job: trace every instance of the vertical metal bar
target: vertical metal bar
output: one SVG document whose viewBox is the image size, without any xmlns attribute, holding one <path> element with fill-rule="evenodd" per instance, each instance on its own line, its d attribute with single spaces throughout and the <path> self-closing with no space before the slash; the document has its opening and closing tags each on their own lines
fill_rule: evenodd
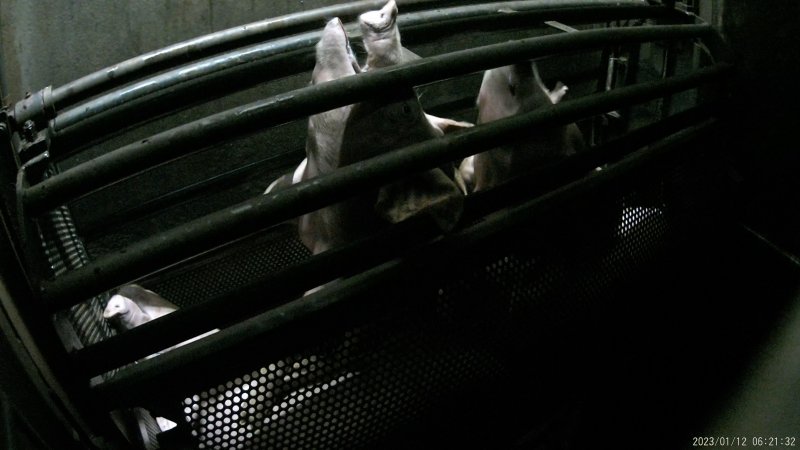
<svg viewBox="0 0 800 450">
<path fill-rule="evenodd" d="M 0 394 L 0 437 L 2 440 L 3 447 L 1 448 L 12 450 L 16 449 L 14 436 L 15 434 L 14 417 L 13 419 L 14 412 L 9 402 L 5 397 L 1 391 Z"/>
<path fill-rule="evenodd" d="M 611 65 L 610 57 L 612 53 L 610 47 L 604 47 L 601 52 L 600 63 L 598 67 L 596 88 L 594 93 L 599 93 L 604 92 L 609 69 Z M 602 143 L 605 139 L 604 135 L 606 126 L 606 119 L 601 114 L 591 118 L 591 127 L 589 141 L 590 146 L 596 146 Z"/>
<path fill-rule="evenodd" d="M 661 79 L 666 79 L 674 76 L 677 64 L 677 45 L 671 41 L 666 44 L 663 55 Z M 662 99 L 661 108 L 661 119 L 665 118 L 669 116 L 672 108 L 672 95 L 667 95 Z"/>
<path fill-rule="evenodd" d="M 629 86 L 638 84 L 641 44 L 634 44 L 623 48 L 625 51 L 627 59 L 625 78 L 623 82 L 623 86 Z M 622 129 L 629 130 L 632 107 L 630 105 L 620 109 L 622 124 L 621 123 Z"/>
<path fill-rule="evenodd" d="M 94 409 L 92 394 L 84 380 L 80 380 L 63 345 L 53 327 L 48 314 L 41 306 L 41 299 L 35 296 L 29 274 L 25 269 L 19 256 L 21 252 L 16 248 L 7 223 L 8 212 L 4 205 L 0 205 L 0 265 L 8 295 L 20 319 L 17 325 L 24 331 L 24 346 L 44 380 L 73 420 L 79 424 L 79 428 L 87 435 L 102 434 L 113 441 L 119 439 L 112 424 L 105 413 Z M 35 249 L 32 248 L 29 257 L 33 258 Z M 7 175 L 4 170 L 0 175 Z M 7 157 L 8 153 L 0 156 Z"/>
<path fill-rule="evenodd" d="M 677 62 L 677 46 L 673 41 L 669 41 L 666 45 L 663 53 L 661 78 L 665 79 L 674 75 Z M 670 115 L 672 105 L 672 95 L 667 95 L 662 100 L 660 111 L 662 119 Z M 675 0 L 664 0 L 664 6 L 674 9 L 676 5 Z"/>
</svg>

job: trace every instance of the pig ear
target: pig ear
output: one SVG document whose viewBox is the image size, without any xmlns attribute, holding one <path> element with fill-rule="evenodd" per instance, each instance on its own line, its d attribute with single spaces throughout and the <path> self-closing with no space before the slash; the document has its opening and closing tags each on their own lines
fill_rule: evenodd
<svg viewBox="0 0 800 450">
<path fill-rule="evenodd" d="M 548 94 L 553 104 L 558 104 L 568 91 L 568 87 L 559 81 L 556 85 L 554 89 L 548 92 Z"/>
<path fill-rule="evenodd" d="M 412 217 L 424 214 L 428 216 L 444 231 L 448 231 L 455 227 L 460 218 L 463 211 L 463 203 L 464 195 L 451 179 L 446 176 L 439 168 L 413 176 L 384 187 L 380 189 L 375 206 L 376 213 L 391 223 L 397 223 Z"/>
<path fill-rule="evenodd" d="M 283 175 L 272 182 L 267 188 L 264 193 L 264 195 L 284 189 L 292 185 L 292 174 L 288 173 Z"/>
<path fill-rule="evenodd" d="M 461 130 L 475 126 L 472 123 L 452 120 L 447 118 L 442 118 L 428 114 L 425 114 L 427 121 L 439 132 L 436 134 L 443 135 L 452 132 Z"/>
</svg>

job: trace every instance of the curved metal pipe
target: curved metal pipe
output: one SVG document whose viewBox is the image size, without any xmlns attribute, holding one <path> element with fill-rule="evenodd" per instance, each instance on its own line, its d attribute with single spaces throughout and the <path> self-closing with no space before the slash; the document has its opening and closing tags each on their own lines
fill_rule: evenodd
<svg viewBox="0 0 800 450">
<path fill-rule="evenodd" d="M 685 153 L 690 146 L 686 144 L 699 136 L 708 136 L 720 127 L 718 120 L 710 119 L 698 125 L 681 131 L 656 144 L 631 155 L 609 168 L 530 200 L 435 242 L 404 258 L 394 259 L 337 283 L 325 289 L 273 309 L 188 345 L 173 350 L 163 355 L 124 368 L 112 378 L 93 387 L 109 409 L 127 406 L 140 406 L 148 401 L 141 394 L 143 386 L 158 386 L 158 391 L 150 395 L 157 396 L 162 392 L 168 392 L 173 396 L 185 395 L 240 370 L 246 370 L 236 364 L 252 364 L 252 355 L 255 348 L 264 358 L 270 352 L 280 352 L 292 339 L 271 339 L 268 348 L 258 343 L 279 335 L 301 320 L 307 320 L 335 307 L 359 301 L 359 295 L 367 293 L 379 286 L 383 288 L 390 286 L 398 289 L 405 276 L 423 271 L 432 277 L 445 273 L 461 261 L 467 260 L 475 247 L 490 240 L 495 244 L 503 241 L 503 230 L 532 222 L 554 208 L 576 198 L 582 198 L 628 176 L 641 175 L 643 171 L 657 170 L 664 161 Z M 202 378 L 192 375 L 203 373 Z M 374 303 L 375 297 L 367 296 Z"/>
<path fill-rule="evenodd" d="M 54 89 L 52 93 L 54 106 L 58 109 L 77 103 L 110 88 L 121 85 L 133 79 L 145 76 L 167 68 L 193 61 L 212 54 L 247 45 L 263 40 L 275 35 L 279 36 L 300 30 L 308 30 L 333 17 L 339 17 L 343 19 L 354 18 L 363 12 L 383 6 L 387 0 L 364 0 L 346 4 L 336 5 L 285 15 L 231 28 L 178 43 L 135 57 L 93 73 Z M 552 6 L 552 0 L 535 0 L 530 1 L 502 2 L 509 4 L 502 6 L 494 4 L 494 8 L 514 9 L 523 8 L 528 4 L 535 3 L 540 7 Z M 562 0 L 561 4 L 597 4 L 644 3 L 636 0 L 611 1 L 593 0 Z M 435 4 L 442 6 L 441 0 L 401 0 L 397 2 L 404 8 L 412 10 L 419 5 Z"/>
<path fill-rule="evenodd" d="M 73 353 L 75 364 L 88 376 L 98 375 L 142 358 L 216 328 L 223 328 L 231 323 L 251 317 L 269 307 L 274 307 L 293 299 L 300 293 L 342 277 L 347 277 L 397 256 L 437 235 L 437 228 L 420 217 L 415 217 L 359 241 L 321 253 L 273 274 L 267 275 L 221 296 L 192 305 L 158 319 L 86 347 Z M 696 107 L 663 120 L 637 129 L 619 138 L 560 162 L 554 167 L 544 167 L 529 176 L 525 176 L 491 190 L 467 197 L 469 216 L 480 217 L 563 184 L 567 180 L 580 178 L 602 164 L 619 159 L 630 152 L 667 137 L 693 125 L 711 118 L 718 105 L 711 103 Z M 261 293 L 269 291 L 269 298 L 266 302 Z M 465 223 L 470 223 L 470 217 L 465 217 Z"/>
<path fill-rule="evenodd" d="M 113 91 L 60 113 L 49 122 L 53 137 L 50 153 L 57 157 L 65 155 L 112 130 L 117 131 L 174 109 L 176 105 L 202 102 L 284 76 L 311 70 L 314 65 L 314 46 L 321 36 L 318 30 L 259 44 L 204 60 L 145 79 L 130 86 Z M 565 3 L 582 5 L 544 7 L 542 0 L 527 0 L 437 9 L 432 11 L 403 14 L 398 20 L 406 42 L 419 42 L 429 36 L 457 26 L 461 29 L 493 27 L 502 27 L 506 24 L 529 25 L 549 19 L 589 22 L 625 18 L 650 18 L 663 17 L 668 14 L 675 16 L 675 11 L 659 7 L 644 7 L 635 2 L 607 4 L 607 2 L 575 1 Z M 350 25 L 347 29 L 353 39 L 361 35 L 358 27 Z M 266 67 L 278 67 L 280 70 L 262 70 Z"/>
<path fill-rule="evenodd" d="M 651 100 L 717 80 L 728 75 L 733 67 L 723 63 L 683 76 L 622 88 L 561 103 L 549 108 L 511 117 L 417 144 L 344 167 L 334 172 L 305 181 L 280 191 L 254 198 L 149 237 L 115 253 L 104 256 L 53 281 L 45 282 L 40 286 L 42 296 L 51 313 L 75 304 L 89 297 L 235 239 L 336 202 L 369 188 L 377 187 L 408 175 L 512 141 L 518 133 L 533 126 L 547 127 L 573 122 L 585 116 L 597 114 L 627 105 Z"/>
<path fill-rule="evenodd" d="M 698 38 L 713 34 L 713 28 L 707 25 L 673 25 L 591 30 L 525 39 L 454 52 L 299 89 L 218 113 L 180 126 L 110 152 L 67 170 L 26 189 L 23 193 L 23 200 L 29 213 L 37 214 L 127 176 L 132 175 L 156 165 L 232 138 L 317 113 L 385 94 L 386 90 L 423 84 L 553 53 L 593 49 L 607 45 L 658 40 Z"/>
<path fill-rule="evenodd" d="M 275 35 L 284 35 L 299 29 L 316 27 L 326 19 L 333 17 L 350 18 L 368 10 L 382 6 L 386 0 L 364 0 L 347 4 L 337 5 L 285 15 L 231 28 L 178 43 L 135 57 L 90 74 L 54 89 L 52 93 L 53 101 L 57 109 L 72 105 L 108 89 L 121 85 L 136 78 L 142 77 L 170 67 L 194 61 L 212 54 L 254 43 Z M 413 0 L 405 3 L 412 4 L 432 3 L 436 0 Z"/>
</svg>

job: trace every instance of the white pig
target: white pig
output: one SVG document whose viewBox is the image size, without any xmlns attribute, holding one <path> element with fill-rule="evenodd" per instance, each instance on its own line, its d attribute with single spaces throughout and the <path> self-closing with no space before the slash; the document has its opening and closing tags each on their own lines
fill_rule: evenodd
<svg viewBox="0 0 800 450">
<path fill-rule="evenodd" d="M 566 126 L 532 129 L 514 143 L 496 148 L 465 159 L 460 168 L 462 176 L 473 191 L 486 189 L 528 172 L 535 167 L 581 150 L 584 146 L 582 135 L 574 123 Z M 485 71 L 477 100 L 479 125 L 515 115 L 529 112 L 539 108 L 547 108 L 560 101 L 568 89 L 560 82 L 553 91 L 547 90 L 540 77 L 535 63 L 520 63 Z"/>
<path fill-rule="evenodd" d="M 178 307 L 152 291 L 145 289 L 138 285 L 132 284 L 123 287 L 110 299 L 103 313 L 104 319 L 114 324 L 119 331 L 125 331 L 162 316 L 176 311 Z"/>
<path fill-rule="evenodd" d="M 311 116 L 309 120 L 305 159 L 290 177 L 286 175 L 272 184 L 268 191 L 334 171 L 338 168 L 402 147 L 442 135 L 447 130 L 459 127 L 459 122 L 436 118 L 430 120 L 423 111 L 413 90 L 387 92 L 387 97 L 341 107 Z M 301 241 L 315 254 L 367 235 L 390 222 L 397 222 L 417 214 L 428 214 L 445 230 L 453 227 L 461 214 L 463 199 L 459 189 L 441 170 L 436 169 L 412 175 L 403 180 L 302 216 L 298 228 Z M 341 21 L 337 18 L 328 22 L 316 47 L 316 64 L 311 78 L 314 84 L 354 75 L 360 72 Z M 396 25 L 397 7 L 391 0 L 380 12 L 365 13 L 360 19 L 366 45 L 369 53 L 368 60 L 373 69 L 396 63 L 403 52 Z M 384 23 L 373 27 L 369 17 L 376 17 Z M 389 45 L 375 44 L 388 38 Z M 431 122 L 436 119 L 438 126 Z"/>
</svg>

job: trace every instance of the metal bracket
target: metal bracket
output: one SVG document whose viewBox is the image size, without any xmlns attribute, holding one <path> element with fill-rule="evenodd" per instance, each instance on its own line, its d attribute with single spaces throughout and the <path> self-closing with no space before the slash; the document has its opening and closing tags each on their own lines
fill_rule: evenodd
<svg viewBox="0 0 800 450">
<path fill-rule="evenodd" d="M 51 88 L 48 87 L 34 94 L 28 94 L 24 100 L 17 103 L 10 114 L 5 110 L 0 111 L 0 131 L 6 131 L 10 140 L 12 132 L 16 134 L 13 145 L 18 156 L 18 164 L 25 165 L 48 151 L 50 147 L 51 130 L 49 126 L 49 119 L 55 116 L 52 100 Z"/>
<path fill-rule="evenodd" d="M 28 121 L 32 121 L 35 126 L 39 129 L 45 128 L 48 121 L 56 116 L 56 111 L 52 93 L 52 87 L 48 86 L 34 93 L 27 93 L 24 99 L 18 102 L 14 106 L 13 117 L 15 125 L 15 131 L 23 133 L 23 127 L 27 126 Z"/>
<path fill-rule="evenodd" d="M 21 167 L 29 167 L 34 165 L 41 161 L 44 158 L 49 158 L 49 154 L 50 142 L 48 130 L 46 129 L 31 136 L 26 137 L 18 150 L 19 159 L 23 166 Z"/>
</svg>

